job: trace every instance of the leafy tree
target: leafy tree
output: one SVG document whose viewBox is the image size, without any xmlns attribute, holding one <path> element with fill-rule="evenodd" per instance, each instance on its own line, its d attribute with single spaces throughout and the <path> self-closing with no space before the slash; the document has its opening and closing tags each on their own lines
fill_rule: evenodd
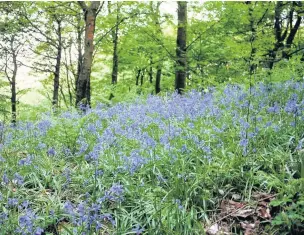
<svg viewBox="0 0 304 235">
<path fill-rule="evenodd" d="M 18 69 L 20 65 L 17 58 L 23 51 L 23 47 L 26 42 L 25 34 L 23 32 L 25 25 L 23 25 L 18 16 L 17 11 L 21 4 L 12 2 L 6 3 L 2 2 L 4 3 L 0 3 L 0 10 L 3 14 L 0 20 L 0 34 L 1 32 L 0 40 L 0 54 L 2 55 L 0 67 L 0 74 L 1 71 L 5 78 L 9 83 L 10 88 L 11 118 L 11 122 L 15 125 L 17 118 L 17 95 L 18 93 L 16 85 L 17 83 L 17 75 Z"/>
</svg>

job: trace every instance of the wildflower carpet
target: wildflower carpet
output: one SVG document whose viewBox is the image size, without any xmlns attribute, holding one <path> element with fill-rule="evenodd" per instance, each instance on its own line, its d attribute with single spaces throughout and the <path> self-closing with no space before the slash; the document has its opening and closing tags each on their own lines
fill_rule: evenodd
<svg viewBox="0 0 304 235">
<path fill-rule="evenodd" d="M 210 89 L 206 92 L 190 91 L 182 97 L 174 93 L 165 97 L 151 96 L 145 99 L 138 99 L 131 103 L 118 103 L 109 107 L 101 104 L 82 113 L 75 111 L 66 111 L 58 115 L 44 114 L 40 120 L 19 122 L 15 127 L 2 124 L 0 128 L 0 234 L 199 234 L 216 234 L 221 232 L 255 234 L 295 234 L 303 231 L 304 213 L 303 191 L 304 163 L 303 157 L 304 127 L 304 115 L 303 82 L 288 81 L 275 84 L 259 84 L 249 89 L 236 85 L 228 85 L 224 88 Z"/>
</svg>

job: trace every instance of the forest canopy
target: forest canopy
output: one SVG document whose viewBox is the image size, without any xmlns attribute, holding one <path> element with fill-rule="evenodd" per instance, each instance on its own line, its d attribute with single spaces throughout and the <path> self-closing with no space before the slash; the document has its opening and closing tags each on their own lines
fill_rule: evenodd
<svg viewBox="0 0 304 235">
<path fill-rule="evenodd" d="M 299 1 L 273 2 L 128 2 L 121 1 L 107 2 L 93 1 L 33 2 L 0 2 L 1 15 L 0 20 L 0 50 L 1 56 L 0 67 L 1 106 L 4 113 L 11 112 L 15 121 L 18 103 L 21 107 L 27 106 L 22 97 L 41 97 L 37 103 L 57 109 L 66 108 L 80 104 L 89 105 L 101 102 L 114 102 L 131 99 L 139 95 L 156 94 L 176 90 L 180 93 L 193 89 L 204 89 L 224 83 L 242 83 L 247 85 L 262 81 L 271 82 L 293 78 L 301 79 L 303 60 L 303 3 Z"/>
</svg>

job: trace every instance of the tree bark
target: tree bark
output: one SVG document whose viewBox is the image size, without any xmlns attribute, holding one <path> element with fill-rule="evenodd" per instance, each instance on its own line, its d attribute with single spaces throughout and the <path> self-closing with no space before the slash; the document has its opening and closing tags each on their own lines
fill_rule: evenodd
<svg viewBox="0 0 304 235">
<path fill-rule="evenodd" d="M 116 5 L 116 22 L 115 28 L 112 32 L 113 51 L 113 56 L 112 73 L 112 84 L 116 84 L 117 83 L 118 73 L 118 40 L 119 22 L 119 6 L 117 2 Z M 111 5 L 109 2 L 109 12 L 111 12 Z"/>
<path fill-rule="evenodd" d="M 145 70 L 143 70 L 140 77 L 140 84 L 142 87 L 144 78 L 145 72 Z"/>
<path fill-rule="evenodd" d="M 162 71 L 162 67 L 163 65 L 162 60 L 159 60 L 157 64 L 157 68 L 155 84 L 155 92 L 156 94 L 160 93 L 161 89 L 160 83 L 161 81 Z M 157 32 L 160 38 L 162 38 L 162 32 L 159 17 L 160 19 L 160 10 L 159 10 L 161 2 L 158 2 L 156 6 L 156 14 L 155 23 L 157 28 Z M 159 52 L 161 49 L 161 45 L 159 48 Z"/>
<path fill-rule="evenodd" d="M 159 63 L 157 67 L 156 78 L 155 87 L 155 91 L 157 95 L 161 90 L 160 85 L 160 84 L 162 72 L 162 67 L 160 63 Z"/>
<path fill-rule="evenodd" d="M 291 7 L 289 14 L 288 13 L 289 17 L 288 19 L 289 21 L 283 33 L 282 27 L 282 23 L 283 19 L 282 18 L 283 4 L 282 2 L 278 2 L 276 3 L 275 14 L 275 22 L 274 26 L 275 32 L 275 36 L 276 42 L 273 49 L 270 51 L 269 56 L 270 57 L 269 66 L 268 66 L 270 70 L 273 69 L 275 61 L 276 60 L 278 51 L 282 50 L 282 58 L 290 59 L 291 55 L 289 49 L 290 49 L 294 39 L 299 29 L 302 20 L 302 16 L 297 15 L 297 19 L 295 24 L 293 27 L 293 14 L 295 10 L 294 7 L 295 2 L 291 2 L 288 4 L 293 4 Z M 290 28 L 289 35 L 288 33 L 288 29 Z M 288 50 L 284 50 L 285 47 Z"/>
<path fill-rule="evenodd" d="M 91 71 L 93 56 L 94 45 L 93 44 L 95 28 L 95 24 L 96 18 L 100 4 L 100 1 L 92 1 L 89 7 L 83 2 L 78 2 L 83 9 L 84 13 L 85 25 L 85 30 L 84 51 L 83 60 L 82 64 L 79 78 L 77 83 L 76 92 L 76 106 L 81 105 L 79 104 L 86 105 L 90 106 L 91 98 L 91 94 L 90 79 Z"/>
<path fill-rule="evenodd" d="M 257 67 L 257 65 L 255 61 L 254 63 L 255 55 L 257 50 L 254 44 L 254 43 L 256 39 L 256 31 L 254 19 L 253 14 L 253 10 L 252 6 L 249 6 L 249 14 L 250 28 L 251 32 L 250 41 L 251 49 L 249 61 L 250 61 L 249 66 L 249 71 L 250 75 L 253 75 Z M 251 4 L 250 1 L 249 4 Z"/>
<path fill-rule="evenodd" d="M 153 81 L 153 65 L 152 67 L 153 63 L 152 55 L 151 54 L 150 60 L 149 75 L 149 81 L 152 85 Z"/>
<path fill-rule="evenodd" d="M 137 71 L 136 82 L 136 86 L 140 85 L 139 84 L 139 80 L 141 72 L 141 69 L 138 69 Z"/>
<path fill-rule="evenodd" d="M 68 92 L 69 98 L 69 105 L 72 106 L 73 106 L 73 96 L 71 84 L 71 79 L 69 75 L 70 69 L 69 71 L 68 60 L 68 54 L 65 48 L 64 53 L 65 51 L 65 64 L 66 76 L 66 80 Z M 71 47 L 70 45 L 69 51 L 71 51 Z M 71 56 L 71 53 L 70 54 Z M 72 66 L 72 63 L 71 64 Z"/>
<path fill-rule="evenodd" d="M 82 64 L 83 60 L 82 43 L 82 33 L 81 20 L 80 15 L 77 15 L 77 51 L 78 55 L 77 64 L 77 71 L 75 85 L 76 90 L 77 88 L 77 86 L 79 78 L 81 71 Z"/>
<path fill-rule="evenodd" d="M 291 27 L 290 34 L 289 33 L 288 37 L 286 41 L 286 47 L 289 48 L 290 48 L 292 44 L 296 34 L 300 26 L 302 18 L 303 17 L 299 16 L 298 15 L 297 20 L 294 27 L 292 29 Z"/>
<path fill-rule="evenodd" d="M 62 51 L 62 44 L 61 25 L 61 21 L 59 20 L 57 20 L 58 27 L 57 29 L 58 41 L 57 52 L 55 70 L 54 74 L 53 89 L 53 97 L 52 102 L 53 108 L 57 109 L 58 107 L 59 90 L 60 74 L 61 57 Z"/>
<path fill-rule="evenodd" d="M 14 36 L 11 41 L 11 47 L 13 62 L 13 73 L 12 75 L 10 85 L 11 83 L 11 107 L 12 117 L 11 121 L 15 126 L 17 115 L 17 102 L 16 95 L 17 97 L 16 88 L 16 79 L 18 66 L 17 63 L 17 56 L 16 51 L 13 46 L 14 38 Z"/>
<path fill-rule="evenodd" d="M 187 60 L 187 49 L 186 45 L 187 35 L 186 28 L 187 30 L 187 2 L 185 1 L 181 1 L 179 2 L 178 3 L 178 27 L 177 34 L 176 55 L 177 59 L 176 61 L 176 65 L 175 84 L 175 88 L 179 94 L 182 94 L 184 89 L 185 89 L 186 84 Z"/>
</svg>

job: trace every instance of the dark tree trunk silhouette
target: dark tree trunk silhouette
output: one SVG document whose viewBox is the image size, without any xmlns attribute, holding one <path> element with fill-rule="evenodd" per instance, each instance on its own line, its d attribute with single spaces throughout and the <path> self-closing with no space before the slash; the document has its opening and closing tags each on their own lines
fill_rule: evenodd
<svg viewBox="0 0 304 235">
<path fill-rule="evenodd" d="M 17 57 L 19 52 L 21 48 L 20 42 L 17 40 L 15 35 L 10 35 L 10 36 L 6 38 L 7 48 L 4 49 L 3 58 L 5 62 L 4 66 L 0 69 L 4 72 L 5 76 L 8 81 L 10 85 L 11 95 L 10 93 L 11 107 L 11 121 L 14 126 L 16 124 L 17 116 L 17 98 L 16 79 L 18 67 Z"/>
<path fill-rule="evenodd" d="M 294 6 L 295 2 L 289 2 L 285 4 L 292 4 L 290 11 L 288 15 L 289 15 L 288 19 L 289 21 L 284 31 L 283 32 L 282 25 L 282 20 L 283 22 L 282 16 L 283 6 L 284 6 L 283 2 L 278 1 L 276 4 L 275 11 L 275 21 L 274 25 L 275 33 L 275 38 L 276 42 L 273 49 L 269 52 L 269 64 L 268 66 L 270 70 L 274 68 L 274 64 L 276 61 L 278 52 L 282 49 L 282 58 L 284 58 L 289 59 L 293 53 L 290 53 L 289 49 L 290 49 L 294 39 L 299 29 L 302 20 L 302 16 L 299 16 L 300 12 L 299 11 L 296 22 L 293 26 L 293 18 L 295 10 Z M 298 3 L 302 5 L 301 1 Z M 286 49 L 288 50 L 283 50 Z"/>
<path fill-rule="evenodd" d="M 16 79 L 18 66 L 17 63 L 17 53 L 13 46 L 14 38 L 12 38 L 11 43 L 11 47 L 13 62 L 13 72 L 10 83 L 11 85 L 11 109 L 12 117 L 11 121 L 14 125 L 16 123 L 17 113 L 17 101 L 16 96 L 17 98 L 16 85 Z"/>
<path fill-rule="evenodd" d="M 137 70 L 136 81 L 136 86 L 140 85 L 139 84 L 139 80 L 141 72 L 141 69 L 139 69 Z"/>
<path fill-rule="evenodd" d="M 158 94 L 161 90 L 160 85 L 162 72 L 162 68 L 161 64 L 158 64 L 157 69 L 156 75 L 155 90 L 156 94 Z"/>
<path fill-rule="evenodd" d="M 112 32 L 113 53 L 113 57 L 112 72 L 112 84 L 116 84 L 117 83 L 118 71 L 118 40 L 119 22 L 120 21 L 119 14 L 119 5 L 120 4 L 116 3 L 116 18 L 115 27 Z M 111 5 L 109 2 L 109 13 L 111 13 Z"/>
<path fill-rule="evenodd" d="M 140 84 L 142 87 L 144 80 L 145 70 L 143 70 L 140 77 Z"/>
<path fill-rule="evenodd" d="M 82 1 L 77 2 L 82 8 L 84 12 L 85 26 L 84 54 L 79 77 L 77 82 L 76 93 L 76 106 L 81 104 L 86 105 L 90 105 L 91 97 L 90 77 L 93 58 L 93 54 L 94 46 L 93 44 L 95 28 L 95 24 L 96 18 L 100 4 L 100 1 L 91 1 L 89 6 Z"/>
<path fill-rule="evenodd" d="M 151 11 L 154 13 L 153 16 L 156 27 L 156 34 L 160 39 L 161 41 L 162 35 L 163 37 L 160 23 L 160 10 L 159 10 L 161 2 L 157 2 L 156 5 L 156 9 L 153 8 L 153 2 L 151 2 L 150 5 Z M 161 90 L 160 81 L 161 83 L 162 69 L 162 60 L 158 59 L 160 60 L 157 63 L 157 68 L 155 82 L 155 93 L 158 94 Z M 161 49 L 162 51 L 162 46 L 160 45 L 158 49 L 160 53 Z M 150 78 L 150 82 L 152 82 L 152 78 Z M 150 76 L 151 77 L 152 75 L 152 71 Z"/>
<path fill-rule="evenodd" d="M 54 75 L 53 88 L 53 95 L 52 104 L 54 109 L 58 108 L 58 101 L 59 95 L 58 97 L 59 92 L 60 74 L 61 58 L 62 50 L 62 44 L 61 25 L 61 21 L 59 20 L 57 20 L 58 27 L 57 30 L 58 42 L 57 49 L 56 62 Z"/>
<path fill-rule="evenodd" d="M 179 2 L 178 3 L 178 27 L 177 34 L 176 55 L 176 60 L 175 89 L 179 92 L 177 93 L 182 94 L 183 90 L 185 89 L 186 83 L 187 61 L 187 55 L 186 57 L 187 49 L 186 45 L 187 33 L 186 31 L 187 27 L 187 2 L 185 1 L 181 1 Z"/>
<path fill-rule="evenodd" d="M 148 71 L 149 75 L 149 81 L 152 85 L 153 81 L 153 61 L 152 56 L 150 56 L 150 60 L 149 73 Z"/>
</svg>

